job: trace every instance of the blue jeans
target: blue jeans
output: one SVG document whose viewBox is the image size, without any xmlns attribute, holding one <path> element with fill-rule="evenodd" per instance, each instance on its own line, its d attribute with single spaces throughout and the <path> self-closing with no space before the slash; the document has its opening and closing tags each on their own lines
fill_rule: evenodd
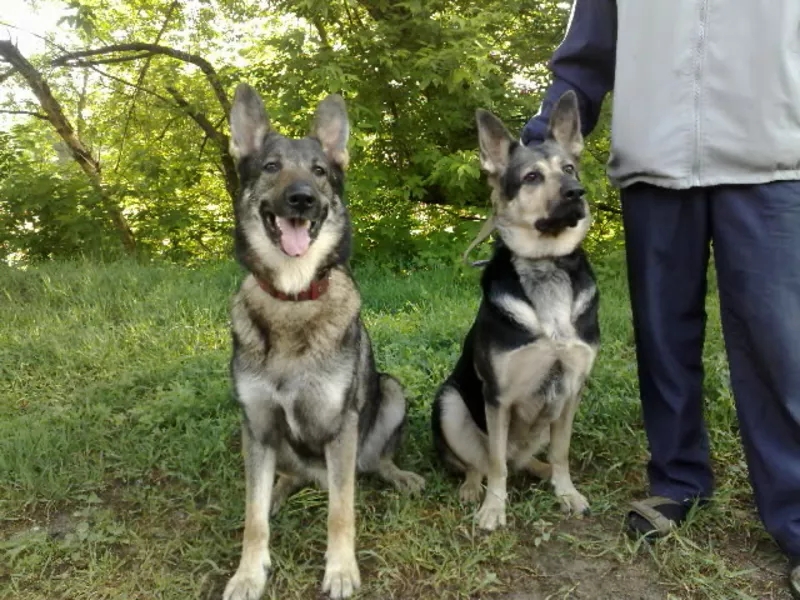
<svg viewBox="0 0 800 600">
<path fill-rule="evenodd" d="M 623 217 L 643 416 L 651 453 L 648 469 L 651 493 L 679 500 L 711 497 L 713 486 L 707 435 L 703 418 L 702 382 L 703 376 L 702 355 L 706 318 L 704 306 L 707 268 L 712 242 L 716 267 L 724 336 L 741 435 L 757 505 L 764 525 L 787 555 L 800 556 L 800 181 L 673 190 L 638 184 L 622 190 Z"/>
</svg>

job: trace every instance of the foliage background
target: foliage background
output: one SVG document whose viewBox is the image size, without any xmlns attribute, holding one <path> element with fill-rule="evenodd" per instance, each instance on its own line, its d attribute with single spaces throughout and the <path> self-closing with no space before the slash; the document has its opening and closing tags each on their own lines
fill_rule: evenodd
<svg viewBox="0 0 800 600">
<path fill-rule="evenodd" d="M 160 53 L 114 52 L 69 62 L 55 60 L 67 53 L 134 42 L 154 43 L 207 59 L 228 99 L 238 81 L 250 81 L 263 95 L 273 122 L 283 134 L 304 135 L 316 103 L 328 93 L 341 92 L 348 103 L 352 130 L 348 199 L 357 231 L 357 253 L 378 252 L 387 260 L 425 264 L 443 259 L 455 261 L 485 213 L 489 198 L 479 172 L 473 114 L 479 106 L 495 111 L 515 134 L 536 111 L 549 77 L 546 62 L 564 33 L 571 3 L 552 0 L 475 1 L 471 0 L 282 0 L 254 3 L 231 0 L 72 0 L 52 6 L 69 8 L 58 30 L 49 34 L 45 54 L 26 57 L 45 77 L 71 123 L 101 165 L 104 188 L 121 209 L 136 239 L 138 255 L 184 263 L 230 255 L 231 205 L 221 161 L 223 145 L 196 124 L 199 113 L 224 137 L 227 133 L 226 114 L 206 75 L 194 65 Z M 0 252 L 6 260 L 25 261 L 82 256 L 106 258 L 119 256 L 123 247 L 97 193 L 47 120 L 26 114 L 0 122 Z M 619 236 L 618 197 L 603 175 L 608 148 L 607 110 L 588 146 L 582 170 L 596 207 L 593 242 L 614 243 Z M 17 73 L 4 78 L 0 62 L 0 110 L 42 113 Z"/>
</svg>

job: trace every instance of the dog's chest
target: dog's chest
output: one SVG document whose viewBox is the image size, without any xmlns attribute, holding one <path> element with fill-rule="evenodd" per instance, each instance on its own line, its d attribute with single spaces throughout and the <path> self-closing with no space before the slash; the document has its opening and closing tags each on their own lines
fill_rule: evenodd
<svg viewBox="0 0 800 600">
<path fill-rule="evenodd" d="M 573 291 L 569 275 L 550 261 L 537 261 L 536 263 L 520 262 L 515 265 L 524 292 L 531 305 L 542 334 L 553 339 L 564 339 L 576 337 L 573 321 Z"/>
<path fill-rule="evenodd" d="M 349 279 L 343 273 L 333 272 L 327 295 L 317 301 L 293 302 L 279 301 L 266 294 L 252 281 L 246 281 L 232 305 L 232 323 L 234 335 L 233 377 L 238 399 L 247 416 L 249 426 L 260 435 L 284 434 L 317 448 L 338 431 L 347 405 L 348 392 L 357 369 L 358 349 L 358 318 L 359 300 Z"/>
<path fill-rule="evenodd" d="M 339 367 L 315 372 L 300 370 L 290 376 L 285 373 L 271 373 L 269 368 L 258 374 L 246 373 L 235 373 L 234 379 L 238 398 L 251 426 L 255 429 L 267 432 L 285 423 L 291 438 L 313 444 L 328 438 L 338 430 L 347 401 L 347 394 L 351 384 L 351 369 Z"/>
</svg>

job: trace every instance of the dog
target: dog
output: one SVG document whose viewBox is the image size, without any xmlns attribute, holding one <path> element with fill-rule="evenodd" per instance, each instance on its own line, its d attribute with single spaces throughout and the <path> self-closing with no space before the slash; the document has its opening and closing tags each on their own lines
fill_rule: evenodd
<svg viewBox="0 0 800 600">
<path fill-rule="evenodd" d="M 599 347 L 598 292 L 592 268 L 581 246 L 592 219 L 576 167 L 583 146 L 577 100 L 573 91 L 562 96 L 552 110 L 545 142 L 528 148 L 512 138 L 501 121 L 487 110 L 476 111 L 481 164 L 492 190 L 493 213 L 488 230 L 495 227 L 498 239 L 481 279 L 482 297 L 478 313 L 462 345 L 462 352 L 451 374 L 436 392 L 432 414 L 434 448 L 446 466 L 466 475 L 458 493 L 463 502 L 477 502 L 481 498 L 483 477 L 487 478 L 486 492 L 477 516 L 479 528 L 491 531 L 506 524 L 507 465 L 550 481 L 564 511 L 585 514 L 590 506 L 586 498 L 576 490 L 570 476 L 568 458 L 572 427 L 582 388 L 590 372 Z M 548 445 L 549 465 L 535 458 Z"/>
<path fill-rule="evenodd" d="M 351 247 L 351 224 L 343 198 L 349 125 L 345 104 L 340 96 L 330 95 L 318 105 L 310 137 L 290 139 L 273 130 L 261 99 L 250 85 L 238 85 L 230 114 L 231 150 L 241 179 L 241 190 L 234 204 L 236 257 L 248 273 L 231 303 L 233 349 L 231 372 L 235 396 L 243 412 L 242 432 L 246 479 L 246 509 L 242 553 L 238 570 L 225 587 L 224 600 L 257 600 L 263 594 L 270 565 L 268 518 L 292 492 L 311 482 L 329 491 L 328 538 L 323 591 L 335 599 L 349 597 L 361 584 L 355 553 L 355 524 L 354 501 L 356 472 L 373 472 L 404 492 L 417 492 L 425 486 L 422 476 L 397 468 L 392 457 L 399 444 L 406 417 L 406 402 L 399 381 L 376 370 L 370 339 L 360 316 L 360 294 L 348 266 Z"/>
</svg>

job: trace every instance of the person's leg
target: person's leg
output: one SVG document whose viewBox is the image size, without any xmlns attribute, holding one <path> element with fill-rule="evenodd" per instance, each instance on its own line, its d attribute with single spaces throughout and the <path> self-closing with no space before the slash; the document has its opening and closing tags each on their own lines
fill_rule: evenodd
<svg viewBox="0 0 800 600">
<path fill-rule="evenodd" d="M 711 198 L 715 261 L 718 275 L 723 327 L 742 439 L 759 512 L 767 530 L 790 557 L 800 560 L 800 182 L 776 182 L 757 186 L 727 186 L 716 189 Z"/>
<path fill-rule="evenodd" d="M 678 520 L 686 515 L 688 502 L 711 496 L 714 480 L 709 465 L 708 443 L 702 415 L 702 353 L 706 320 L 705 301 L 710 232 L 708 194 L 705 189 L 671 190 L 645 185 L 636 185 L 622 190 L 622 202 L 629 284 L 634 327 L 643 418 L 651 453 L 648 469 L 651 495 L 668 498 L 679 503 L 678 512 L 673 508 L 668 518 Z M 642 533 L 641 528 L 630 522 L 634 531 Z"/>
</svg>

